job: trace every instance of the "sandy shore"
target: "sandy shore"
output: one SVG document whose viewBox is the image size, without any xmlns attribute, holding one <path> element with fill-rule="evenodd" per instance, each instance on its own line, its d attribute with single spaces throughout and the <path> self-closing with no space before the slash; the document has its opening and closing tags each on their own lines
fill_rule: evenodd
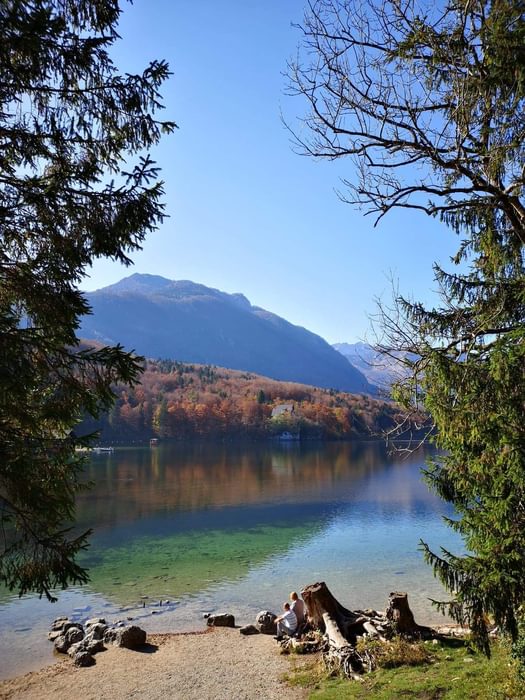
<svg viewBox="0 0 525 700">
<path fill-rule="evenodd" d="M 123 700 L 128 698 L 198 700 L 299 700 L 307 696 L 303 690 L 290 687 L 281 679 L 298 657 L 282 656 L 274 639 L 266 635 L 242 636 L 237 629 L 212 628 L 204 633 L 169 635 L 148 635 L 148 649 L 140 652 L 112 647 L 96 655 L 96 666 L 83 669 L 74 667 L 68 656 L 43 670 L 0 682 L 0 698 L 24 698 L 37 700 L 81 698 L 85 700 Z"/>
</svg>

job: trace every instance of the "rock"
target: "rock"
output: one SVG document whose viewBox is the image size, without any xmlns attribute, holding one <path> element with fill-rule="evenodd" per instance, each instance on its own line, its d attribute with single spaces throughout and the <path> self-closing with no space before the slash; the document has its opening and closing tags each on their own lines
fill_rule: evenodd
<svg viewBox="0 0 525 700">
<path fill-rule="evenodd" d="M 55 639 L 54 642 L 55 649 L 60 653 L 67 653 L 68 649 L 74 644 L 81 641 L 84 637 L 84 633 L 83 630 L 76 627 L 70 627 L 66 632 Z"/>
<path fill-rule="evenodd" d="M 59 635 L 54 641 L 54 647 L 57 652 L 62 653 L 67 653 L 68 650 L 71 645 L 67 643 L 65 636 L 66 635 Z"/>
<path fill-rule="evenodd" d="M 104 642 L 101 640 L 93 640 L 89 639 L 84 641 L 80 643 L 84 646 L 85 650 L 91 654 L 95 654 L 105 650 Z"/>
<path fill-rule="evenodd" d="M 257 614 L 255 624 L 256 627 L 261 633 L 275 635 L 276 633 L 276 625 L 275 620 L 277 616 L 273 612 L 267 611 L 262 611 Z"/>
<path fill-rule="evenodd" d="M 65 624 L 69 622 L 69 618 L 65 617 L 59 617 L 54 620 L 51 626 L 51 631 L 58 631 L 62 630 Z"/>
<path fill-rule="evenodd" d="M 135 649 L 144 645 L 147 637 L 146 632 L 141 628 L 137 626 L 128 626 L 130 627 L 120 628 L 115 631 L 115 637 L 113 641 L 114 644 L 120 647 L 131 649 Z"/>
<path fill-rule="evenodd" d="M 74 660 L 74 665 L 81 667 L 86 667 L 94 665 L 96 662 L 93 656 L 89 652 L 85 651 L 81 651 L 75 655 Z"/>
<path fill-rule="evenodd" d="M 235 619 L 232 614 L 222 613 L 224 614 L 210 615 L 207 619 L 207 626 L 235 627 Z"/>
<path fill-rule="evenodd" d="M 114 643 L 116 638 L 117 632 L 118 631 L 114 628 L 108 628 L 104 634 L 103 641 L 108 644 L 110 643 Z"/>
<path fill-rule="evenodd" d="M 244 635 L 248 635 L 259 634 L 259 630 L 253 625 L 249 624 L 251 625 L 247 625 L 240 628 L 240 633 Z"/>
<path fill-rule="evenodd" d="M 55 641 L 58 637 L 62 635 L 62 632 L 59 630 L 53 630 L 55 631 L 51 631 L 48 633 L 48 637 L 49 641 Z"/>
<path fill-rule="evenodd" d="M 108 628 L 106 624 L 100 623 L 96 623 L 89 626 L 86 630 L 86 635 L 89 635 L 92 639 L 97 640 L 103 640 L 105 633 Z"/>
<path fill-rule="evenodd" d="M 73 645 L 69 648 L 67 652 L 69 656 L 74 657 L 77 653 L 82 652 L 87 652 L 93 655 L 105 649 L 104 644 L 102 640 L 96 640 L 87 636 L 81 641 Z"/>
<path fill-rule="evenodd" d="M 61 629 L 62 630 L 62 634 L 64 634 L 70 629 L 77 629 L 83 631 L 83 628 L 81 624 L 76 622 L 66 621 Z"/>
<path fill-rule="evenodd" d="M 94 618 L 88 619 L 85 623 L 85 627 L 89 627 L 100 624 L 105 625 L 107 624 L 105 619 L 100 617 L 96 617 L 98 618 Z"/>
</svg>

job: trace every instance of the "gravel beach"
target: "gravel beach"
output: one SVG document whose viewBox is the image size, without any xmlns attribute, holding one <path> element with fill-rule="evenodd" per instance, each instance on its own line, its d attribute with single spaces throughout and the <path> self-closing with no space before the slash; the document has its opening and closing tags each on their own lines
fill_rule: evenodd
<svg viewBox="0 0 525 700">
<path fill-rule="evenodd" d="M 145 651 L 135 651 L 109 646 L 107 651 L 97 654 L 95 666 L 88 668 L 76 668 L 67 656 L 42 670 L 0 682 L 0 698 L 5 699 L 64 700 L 80 697 L 84 700 L 116 700 L 134 698 L 153 700 L 164 698 L 191 700 L 299 700 L 307 697 L 305 690 L 289 687 L 281 678 L 300 659 L 281 655 L 279 647 L 271 636 L 264 635 L 242 636 L 237 629 L 211 628 L 203 633 L 185 634 L 149 635 Z"/>
</svg>

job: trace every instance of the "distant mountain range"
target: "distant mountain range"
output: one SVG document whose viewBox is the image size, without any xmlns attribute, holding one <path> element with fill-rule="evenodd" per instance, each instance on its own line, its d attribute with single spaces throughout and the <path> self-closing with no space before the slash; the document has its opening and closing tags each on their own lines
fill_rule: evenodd
<svg viewBox="0 0 525 700">
<path fill-rule="evenodd" d="M 406 374 L 406 368 L 393 357 L 386 356 L 379 353 L 371 346 L 362 342 L 352 344 L 346 343 L 336 343 L 332 347 L 346 357 L 350 364 L 361 372 L 367 379 L 372 384 L 384 391 L 388 390 L 392 383 Z"/>
<path fill-rule="evenodd" d="M 355 393 L 376 394 L 376 389 L 366 377 L 321 337 L 274 314 L 254 306 L 241 294 L 229 294 L 189 281 L 173 281 L 155 275 L 135 274 L 111 286 L 85 294 L 94 313 L 83 318 L 79 333 L 81 337 L 109 344 L 119 343 L 150 358 L 167 358 L 185 362 L 214 365 L 253 372 L 275 379 L 296 382 Z"/>
</svg>

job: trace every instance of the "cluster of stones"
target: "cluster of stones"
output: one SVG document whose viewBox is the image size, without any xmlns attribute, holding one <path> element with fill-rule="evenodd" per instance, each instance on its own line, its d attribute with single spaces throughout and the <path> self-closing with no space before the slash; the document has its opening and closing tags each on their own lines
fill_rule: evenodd
<svg viewBox="0 0 525 700">
<path fill-rule="evenodd" d="M 93 665 L 95 662 L 94 655 L 105 649 L 105 644 L 111 644 L 130 649 L 136 649 L 146 643 L 146 632 L 137 626 L 110 627 L 103 618 L 95 618 L 87 620 L 84 625 L 71 621 L 66 617 L 61 617 L 54 620 L 47 638 L 53 642 L 57 652 L 67 654 L 72 658 L 75 665 L 84 667 Z"/>
</svg>

